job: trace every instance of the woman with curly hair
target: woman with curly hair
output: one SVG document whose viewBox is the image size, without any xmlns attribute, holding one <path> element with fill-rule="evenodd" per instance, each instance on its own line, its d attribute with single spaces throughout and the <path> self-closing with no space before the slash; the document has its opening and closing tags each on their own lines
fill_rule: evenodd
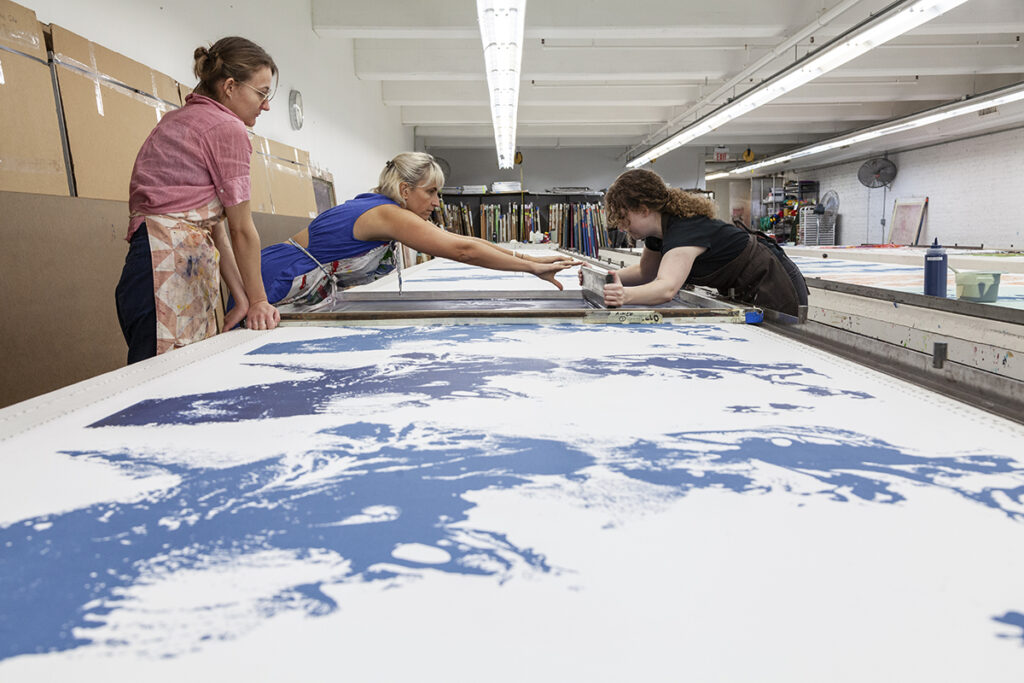
<svg viewBox="0 0 1024 683">
<path fill-rule="evenodd" d="M 657 173 L 640 168 L 622 173 L 607 191 L 605 202 L 609 222 L 645 244 L 640 263 L 617 271 L 613 282 L 604 287 L 605 304 L 609 306 L 632 304 L 661 304 L 670 301 L 684 284 L 714 287 L 724 294 L 731 290 L 739 301 L 796 316 L 800 305 L 806 305 L 808 291 L 801 272 L 776 244 L 765 236 L 742 229 L 714 218 L 715 204 L 705 197 L 668 187 Z"/>
<path fill-rule="evenodd" d="M 324 300 L 336 287 L 345 288 L 369 282 L 390 271 L 380 263 L 397 242 L 424 253 L 497 270 L 531 273 L 561 289 L 563 285 L 554 278 L 559 271 L 579 263 L 570 258 L 558 256 L 538 257 L 506 249 L 482 239 L 453 234 L 428 222 L 431 213 L 440 203 L 440 192 L 444 182 L 443 171 L 431 155 L 419 152 L 404 152 L 388 161 L 380 174 L 377 187 L 320 214 L 306 228 L 286 242 L 265 248 L 262 252 L 262 273 L 269 300 L 275 304 L 311 307 Z"/>
</svg>

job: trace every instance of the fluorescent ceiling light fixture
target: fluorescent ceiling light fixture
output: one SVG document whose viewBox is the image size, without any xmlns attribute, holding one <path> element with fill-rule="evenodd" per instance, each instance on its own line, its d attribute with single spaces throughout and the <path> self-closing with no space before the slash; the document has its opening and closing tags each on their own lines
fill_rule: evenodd
<svg viewBox="0 0 1024 683">
<path fill-rule="evenodd" d="M 902 4 L 838 37 L 763 83 L 697 121 L 629 162 L 626 167 L 636 168 L 718 128 L 723 125 L 836 68 L 882 44 L 966 2 L 966 0 L 906 0 Z"/>
<path fill-rule="evenodd" d="M 517 113 L 524 32 L 526 0 L 477 0 L 478 21 L 482 43 L 499 169 L 513 168 L 517 122 Z"/>
<path fill-rule="evenodd" d="M 973 97 L 969 99 L 948 104 L 831 139 L 754 163 L 707 175 L 704 180 L 715 180 L 730 176 L 738 176 L 794 160 L 853 145 L 884 136 L 938 123 L 952 118 L 1013 102 L 1024 100 L 1024 82 L 1018 84 Z"/>
</svg>

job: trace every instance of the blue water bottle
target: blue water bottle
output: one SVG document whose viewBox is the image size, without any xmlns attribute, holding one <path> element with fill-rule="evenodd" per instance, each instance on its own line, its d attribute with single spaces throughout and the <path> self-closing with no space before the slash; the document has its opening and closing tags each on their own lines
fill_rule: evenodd
<svg viewBox="0 0 1024 683">
<path fill-rule="evenodd" d="M 924 287 L 924 295 L 947 297 L 947 279 L 948 259 L 945 249 L 938 244 L 936 237 L 932 246 L 927 249 L 925 256 Z"/>
</svg>

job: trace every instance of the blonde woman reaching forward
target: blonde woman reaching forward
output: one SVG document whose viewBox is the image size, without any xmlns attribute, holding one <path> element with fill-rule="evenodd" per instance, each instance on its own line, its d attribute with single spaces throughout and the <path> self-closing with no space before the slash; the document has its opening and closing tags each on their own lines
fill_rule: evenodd
<svg viewBox="0 0 1024 683">
<path fill-rule="evenodd" d="M 269 300 L 279 305 L 288 304 L 315 305 L 330 293 L 330 277 L 342 288 L 370 282 L 386 272 L 381 266 L 381 260 L 395 242 L 430 255 L 497 270 L 527 272 L 562 288 L 555 276 L 560 271 L 579 263 L 561 256 L 535 257 L 510 251 L 485 240 L 450 233 L 428 222 L 430 214 L 440 203 L 440 191 L 444 184 L 443 173 L 431 154 L 406 152 L 387 162 L 374 189 L 323 212 L 304 230 L 287 242 L 268 247 L 262 251 L 262 273 Z"/>
</svg>

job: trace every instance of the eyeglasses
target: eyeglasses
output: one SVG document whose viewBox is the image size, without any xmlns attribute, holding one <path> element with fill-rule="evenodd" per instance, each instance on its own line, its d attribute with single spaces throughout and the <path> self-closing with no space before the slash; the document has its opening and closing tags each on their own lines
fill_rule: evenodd
<svg viewBox="0 0 1024 683">
<path fill-rule="evenodd" d="M 262 97 L 261 104 L 270 101 L 274 96 L 276 92 L 276 88 L 272 91 L 265 92 L 247 83 L 242 81 L 237 81 L 240 83 L 251 89 L 255 92 Z"/>
</svg>

